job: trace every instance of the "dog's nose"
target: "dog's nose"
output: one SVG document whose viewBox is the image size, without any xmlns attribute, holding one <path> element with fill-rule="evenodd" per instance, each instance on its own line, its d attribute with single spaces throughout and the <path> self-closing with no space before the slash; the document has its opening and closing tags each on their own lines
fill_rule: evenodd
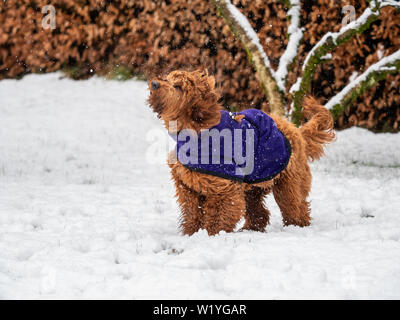
<svg viewBox="0 0 400 320">
<path fill-rule="evenodd" d="M 160 82 L 156 81 L 151 81 L 151 89 L 154 90 L 159 89 L 160 87 Z"/>
</svg>

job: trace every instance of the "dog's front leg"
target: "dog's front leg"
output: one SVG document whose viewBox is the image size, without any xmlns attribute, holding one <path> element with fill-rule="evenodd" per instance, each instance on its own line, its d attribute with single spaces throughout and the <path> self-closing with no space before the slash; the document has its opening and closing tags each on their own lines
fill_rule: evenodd
<svg viewBox="0 0 400 320">
<path fill-rule="evenodd" d="M 269 222 L 270 213 L 265 206 L 263 201 L 265 196 L 269 193 L 269 190 L 258 187 L 253 187 L 248 189 L 245 193 L 246 207 L 245 224 L 241 230 L 249 230 L 263 232 Z"/>
<path fill-rule="evenodd" d="M 178 199 L 178 203 L 181 209 L 181 214 L 180 225 L 184 235 L 191 235 L 196 232 L 202 227 L 203 223 L 203 218 L 202 205 L 204 201 L 204 196 L 188 188 L 184 185 L 178 181 L 176 183 L 176 194 Z"/>
<path fill-rule="evenodd" d="M 223 196 L 216 194 L 212 194 L 214 195 L 207 196 L 202 207 L 204 214 L 204 227 L 207 231 L 209 235 L 217 235 L 220 231 L 231 232 L 233 231 L 236 225 L 245 212 L 245 203 L 243 198 L 240 194 L 227 196 Z"/>
</svg>

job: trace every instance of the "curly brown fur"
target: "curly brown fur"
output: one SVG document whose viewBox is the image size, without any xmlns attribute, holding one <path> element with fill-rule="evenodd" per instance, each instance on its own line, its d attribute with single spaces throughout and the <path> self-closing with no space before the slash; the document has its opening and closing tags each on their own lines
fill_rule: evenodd
<svg viewBox="0 0 400 320">
<path fill-rule="evenodd" d="M 309 121 L 300 128 L 302 135 L 306 141 L 306 152 L 310 160 L 317 160 L 325 154 L 323 149 L 324 145 L 334 140 L 335 136 L 333 129 L 334 122 L 330 112 L 322 106 L 312 97 L 306 97 L 303 102 L 303 116 Z"/>
<path fill-rule="evenodd" d="M 311 175 L 308 160 L 319 159 L 323 154 L 323 146 L 334 139 L 333 122 L 330 112 L 311 98 L 307 98 L 304 103 L 304 115 L 308 122 L 299 129 L 291 123 L 281 118 L 271 115 L 278 127 L 292 144 L 292 155 L 286 168 L 272 180 L 255 184 L 249 184 L 226 179 L 189 170 L 178 161 L 174 163 L 169 163 L 176 188 L 176 193 L 181 210 L 181 226 L 184 234 L 191 235 L 201 229 L 206 229 L 209 235 L 215 235 L 221 231 L 232 232 L 240 219 L 244 217 L 246 222 L 243 229 L 248 230 L 263 231 L 269 222 L 269 212 L 262 201 L 266 195 L 272 192 L 281 211 L 284 224 L 304 227 L 310 224 L 310 208 L 307 199 L 311 186 Z M 177 132 L 183 129 L 193 129 L 198 132 L 202 129 L 208 129 L 218 124 L 220 120 L 220 111 L 224 108 L 217 102 L 218 98 L 215 88 L 215 80 L 205 72 L 197 71 L 193 72 L 173 71 L 166 78 L 153 80 L 149 82 L 150 91 L 149 104 L 164 122 L 166 128 L 171 132 L 176 130 L 169 128 L 170 121 L 177 121 Z"/>
<path fill-rule="evenodd" d="M 152 91 L 149 98 L 149 102 L 153 109 L 164 122 L 168 131 L 170 121 L 177 121 L 178 126 L 177 131 L 184 129 L 192 129 L 198 132 L 202 129 L 206 129 L 214 126 L 218 124 L 220 120 L 220 115 L 219 110 L 224 109 L 217 103 L 218 97 L 215 91 L 215 81 L 213 77 L 210 77 L 205 73 L 198 71 L 193 72 L 173 71 L 166 78 L 155 80 L 160 84 L 160 88 Z"/>
</svg>

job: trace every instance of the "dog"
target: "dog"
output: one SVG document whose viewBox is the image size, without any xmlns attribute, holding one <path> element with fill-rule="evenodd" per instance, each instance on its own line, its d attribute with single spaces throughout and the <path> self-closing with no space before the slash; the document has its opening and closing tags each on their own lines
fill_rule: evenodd
<svg viewBox="0 0 400 320">
<path fill-rule="evenodd" d="M 270 213 L 263 203 L 264 196 L 272 193 L 281 211 L 284 226 L 293 225 L 303 227 L 310 225 L 310 204 L 307 198 L 310 191 L 312 177 L 308 162 L 319 159 L 324 153 L 324 146 L 336 139 L 333 128 L 334 122 L 330 112 L 311 97 L 306 97 L 303 104 L 303 116 L 308 121 L 299 128 L 281 117 L 266 114 L 259 110 L 252 109 L 236 113 L 228 113 L 218 102 L 219 98 L 215 84 L 215 79 L 205 71 L 197 70 L 192 72 L 182 71 L 173 71 L 165 77 L 155 78 L 149 81 L 150 94 L 148 100 L 149 105 L 163 122 L 170 135 L 177 136 L 185 130 L 199 135 L 223 125 L 232 127 L 230 132 L 245 127 L 257 132 L 255 139 L 257 143 L 256 151 L 261 152 L 253 165 L 258 174 L 244 172 L 243 167 L 235 161 L 225 165 L 218 162 L 214 165 L 193 163 L 181 161 L 186 152 L 179 152 L 179 146 L 184 149 L 183 141 L 178 139 L 177 149 L 169 154 L 169 164 L 176 189 L 176 195 L 181 211 L 180 225 L 184 235 L 191 235 L 201 229 L 205 229 L 209 235 L 216 235 L 221 231 L 232 232 L 241 218 L 244 217 L 245 223 L 241 230 L 264 231 L 269 222 Z M 212 154 L 220 150 L 210 148 Z M 189 159 L 197 160 L 197 156 Z"/>
</svg>

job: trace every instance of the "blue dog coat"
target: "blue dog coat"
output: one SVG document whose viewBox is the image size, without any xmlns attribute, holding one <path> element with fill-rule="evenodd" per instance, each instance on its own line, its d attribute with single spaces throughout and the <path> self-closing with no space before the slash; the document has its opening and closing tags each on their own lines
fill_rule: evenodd
<svg viewBox="0 0 400 320">
<path fill-rule="evenodd" d="M 273 119 L 263 112 L 256 109 L 250 109 L 235 113 L 221 111 L 221 119 L 219 124 L 207 130 L 203 130 L 198 134 L 192 130 L 182 130 L 178 136 L 172 137 L 178 142 L 175 150 L 177 158 L 188 169 L 232 180 L 248 183 L 257 183 L 273 179 L 276 175 L 286 168 L 291 155 L 291 146 L 289 141 L 277 127 Z M 239 122 L 234 119 L 239 115 L 245 116 Z"/>
</svg>

